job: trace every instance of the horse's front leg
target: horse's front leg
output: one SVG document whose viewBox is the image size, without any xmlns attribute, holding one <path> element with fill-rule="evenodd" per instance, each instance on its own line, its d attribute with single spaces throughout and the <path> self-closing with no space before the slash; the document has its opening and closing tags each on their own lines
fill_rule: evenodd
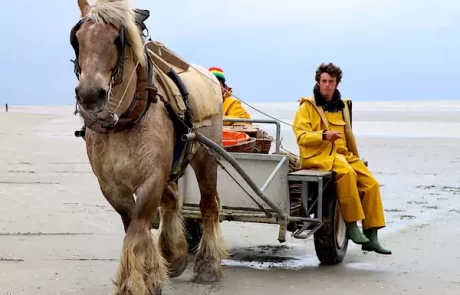
<svg viewBox="0 0 460 295">
<path fill-rule="evenodd" d="M 163 284 L 167 281 L 167 270 L 166 263 L 153 239 L 150 231 L 151 225 L 160 202 L 161 197 L 164 190 L 165 184 L 164 176 L 152 174 L 136 191 L 137 199 L 131 215 L 131 221 L 128 227 L 124 241 L 122 254 L 118 271 L 115 281 L 115 295 L 160 295 Z"/>
<path fill-rule="evenodd" d="M 120 216 L 122 220 L 124 227 L 125 232 L 127 232 L 129 226 L 131 221 L 131 216 L 135 203 L 134 196 L 133 198 L 133 193 L 129 188 L 116 187 L 109 185 L 101 183 L 101 189 L 104 196 L 114 209 Z"/>
<path fill-rule="evenodd" d="M 185 230 L 181 212 L 181 202 L 179 198 L 178 185 L 175 183 L 170 183 L 165 189 L 161 201 L 161 207 L 160 209 L 162 222 L 161 223 L 159 242 L 162 253 L 169 266 L 169 277 L 178 277 L 184 272 L 188 265 L 188 245 L 185 234 Z"/>
</svg>

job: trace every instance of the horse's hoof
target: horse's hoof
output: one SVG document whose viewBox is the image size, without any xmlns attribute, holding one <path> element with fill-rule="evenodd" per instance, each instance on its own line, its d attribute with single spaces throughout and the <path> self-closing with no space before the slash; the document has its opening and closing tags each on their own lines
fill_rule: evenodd
<svg viewBox="0 0 460 295">
<path fill-rule="evenodd" d="M 222 274 L 221 270 L 216 270 L 212 271 L 208 271 L 197 273 L 196 273 L 194 278 L 193 281 L 195 283 L 204 284 L 208 284 L 215 283 L 221 280 L 222 276 Z"/>
<path fill-rule="evenodd" d="M 177 261 L 172 265 L 169 273 L 169 277 L 171 278 L 175 278 L 180 276 L 186 269 L 188 265 L 188 257 L 186 254 L 183 258 Z"/>
</svg>

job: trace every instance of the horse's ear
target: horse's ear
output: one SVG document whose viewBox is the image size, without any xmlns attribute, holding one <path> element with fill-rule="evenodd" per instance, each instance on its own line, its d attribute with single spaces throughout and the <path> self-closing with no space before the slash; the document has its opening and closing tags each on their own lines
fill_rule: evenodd
<svg viewBox="0 0 460 295">
<path fill-rule="evenodd" d="M 78 4 L 81 11 L 81 16 L 82 18 L 86 16 L 89 12 L 90 8 L 90 3 L 89 5 L 88 0 L 78 0 Z"/>
</svg>

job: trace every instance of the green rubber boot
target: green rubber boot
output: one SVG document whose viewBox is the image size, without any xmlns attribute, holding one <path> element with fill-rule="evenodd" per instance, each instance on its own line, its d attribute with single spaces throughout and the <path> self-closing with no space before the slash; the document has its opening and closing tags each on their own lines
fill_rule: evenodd
<svg viewBox="0 0 460 295">
<path fill-rule="evenodd" d="M 391 255 L 392 251 L 383 247 L 378 240 L 377 233 L 377 228 L 371 228 L 369 229 L 364 231 L 365 236 L 369 238 L 370 242 L 363 245 L 362 246 L 362 250 L 365 251 L 373 251 L 379 254 L 387 255 Z"/>
<path fill-rule="evenodd" d="M 361 232 L 356 222 L 351 222 L 346 224 L 347 232 L 347 237 L 353 241 L 354 243 L 362 245 L 370 242 L 368 238 Z"/>
</svg>

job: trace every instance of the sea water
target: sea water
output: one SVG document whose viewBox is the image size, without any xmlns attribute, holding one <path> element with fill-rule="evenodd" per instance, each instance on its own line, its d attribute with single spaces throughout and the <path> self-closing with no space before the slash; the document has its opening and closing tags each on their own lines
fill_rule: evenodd
<svg viewBox="0 0 460 295">
<path fill-rule="evenodd" d="M 403 101 L 387 102 L 353 102 L 353 129 L 356 137 L 411 137 L 446 138 L 460 138 L 460 100 L 452 101 L 413 101 L 407 102 Z M 242 104 L 250 113 L 254 119 L 272 119 L 268 115 L 281 121 L 281 134 L 283 146 L 293 152 L 297 153 L 294 134 L 292 129 L 293 119 L 298 108 L 298 102 L 289 102 L 285 103 L 248 103 L 249 105 Z M 275 134 L 275 125 L 263 124 L 258 124 L 265 130 L 274 136 Z"/>
<path fill-rule="evenodd" d="M 357 138 L 364 137 L 408 137 L 443 138 L 460 138 L 460 100 L 452 100 L 450 101 L 396 101 L 374 102 L 353 102 L 353 129 Z M 247 103 L 243 101 L 243 106 L 248 110 L 254 119 L 275 119 L 281 121 L 281 141 L 284 148 L 297 155 L 298 151 L 292 127 L 293 119 L 298 108 L 298 102 Z M 68 105 L 66 106 L 10 106 L 10 112 L 14 112 L 58 115 L 60 123 L 60 136 L 69 137 L 73 136 L 73 131 L 81 127 L 81 121 L 78 117 L 73 115 L 74 106 Z M 275 125 L 265 124 L 256 124 L 272 135 L 275 136 Z"/>
</svg>

